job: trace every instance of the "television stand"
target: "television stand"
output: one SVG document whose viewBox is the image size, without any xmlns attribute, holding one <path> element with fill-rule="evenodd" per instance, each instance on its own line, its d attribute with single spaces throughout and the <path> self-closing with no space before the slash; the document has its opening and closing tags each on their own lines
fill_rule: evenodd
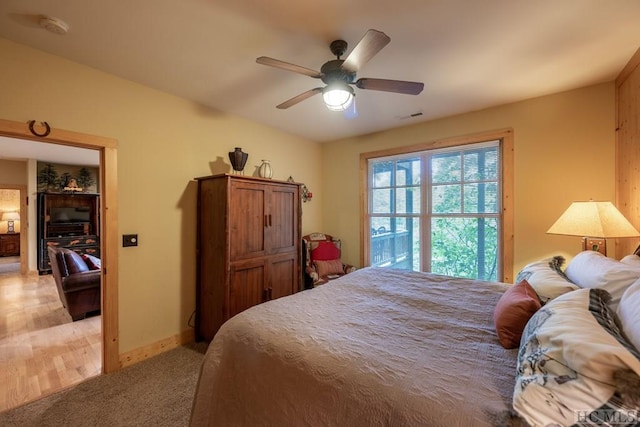
<svg viewBox="0 0 640 427">
<path fill-rule="evenodd" d="M 47 237 L 77 236 L 91 234 L 91 224 L 87 222 L 88 223 L 49 223 L 47 231 Z"/>
<path fill-rule="evenodd" d="M 38 274 L 49 274 L 51 270 L 51 263 L 49 257 L 48 246 L 61 247 L 70 249 L 80 254 L 88 254 L 100 258 L 100 228 L 99 205 L 99 194 L 93 193 L 75 193 L 71 194 L 46 192 L 39 192 L 37 201 L 38 219 Z M 81 212 L 82 215 L 74 216 L 75 212 Z M 63 218 L 62 214 L 66 214 L 68 218 Z"/>
</svg>

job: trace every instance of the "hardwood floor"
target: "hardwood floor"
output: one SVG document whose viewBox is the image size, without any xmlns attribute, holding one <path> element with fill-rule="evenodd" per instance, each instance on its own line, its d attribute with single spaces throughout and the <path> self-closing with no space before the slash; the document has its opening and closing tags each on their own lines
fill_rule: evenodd
<svg viewBox="0 0 640 427">
<path fill-rule="evenodd" d="M 23 276 L 18 273 L 0 274 L 0 412 L 9 409 L 76 384 L 101 373 L 101 316 L 95 316 L 74 323 L 63 307 L 58 296 L 52 275 L 39 276 L 35 274 Z"/>
</svg>

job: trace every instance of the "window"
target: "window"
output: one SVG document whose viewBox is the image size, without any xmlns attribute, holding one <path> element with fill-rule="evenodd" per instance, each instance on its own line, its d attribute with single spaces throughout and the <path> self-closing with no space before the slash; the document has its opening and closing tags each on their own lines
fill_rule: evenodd
<svg viewBox="0 0 640 427">
<path fill-rule="evenodd" d="M 366 163 L 366 193 L 364 209 L 364 265 L 420 270 L 453 276 L 495 281 L 511 279 L 510 261 L 512 257 L 511 185 L 512 165 L 511 132 L 507 132 L 508 138 L 503 135 L 493 140 L 473 138 L 457 143 L 453 140 L 438 144 L 430 144 L 429 149 L 417 147 L 404 151 L 388 153 L 384 152 L 363 154 L 360 160 Z"/>
</svg>

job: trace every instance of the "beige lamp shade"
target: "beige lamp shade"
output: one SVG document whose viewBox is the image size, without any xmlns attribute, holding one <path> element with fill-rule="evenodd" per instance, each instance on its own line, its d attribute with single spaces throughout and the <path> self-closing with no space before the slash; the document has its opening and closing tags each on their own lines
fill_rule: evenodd
<svg viewBox="0 0 640 427">
<path fill-rule="evenodd" d="M 4 221 L 15 221 L 20 220 L 20 217 L 18 212 L 3 212 L 1 220 Z"/>
<path fill-rule="evenodd" d="M 606 238 L 616 238 L 635 237 L 640 236 L 640 232 L 625 218 L 611 202 L 602 202 L 589 201 L 585 202 L 573 202 L 569 207 L 550 228 L 546 233 L 574 236 Z"/>
</svg>

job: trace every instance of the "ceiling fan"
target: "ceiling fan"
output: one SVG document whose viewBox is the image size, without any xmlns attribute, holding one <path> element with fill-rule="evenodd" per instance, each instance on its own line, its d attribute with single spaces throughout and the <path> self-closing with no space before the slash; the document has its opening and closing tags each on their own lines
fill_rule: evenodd
<svg viewBox="0 0 640 427">
<path fill-rule="evenodd" d="M 414 95 L 421 93 L 424 87 L 424 83 L 405 81 L 371 78 L 361 78 L 356 80 L 356 72 L 390 42 L 390 38 L 384 33 L 370 28 L 350 53 L 343 61 L 341 58 L 347 50 L 348 43 L 343 40 L 335 40 L 330 45 L 330 50 L 338 59 L 327 61 L 319 71 L 271 58 L 262 56 L 256 59 L 257 63 L 298 73 L 322 80 L 326 86 L 313 88 L 294 97 L 276 106 L 279 109 L 286 109 L 321 92 L 326 105 L 332 111 L 344 111 L 352 104 L 355 94 L 351 84 L 360 89 L 382 91 Z"/>
</svg>

